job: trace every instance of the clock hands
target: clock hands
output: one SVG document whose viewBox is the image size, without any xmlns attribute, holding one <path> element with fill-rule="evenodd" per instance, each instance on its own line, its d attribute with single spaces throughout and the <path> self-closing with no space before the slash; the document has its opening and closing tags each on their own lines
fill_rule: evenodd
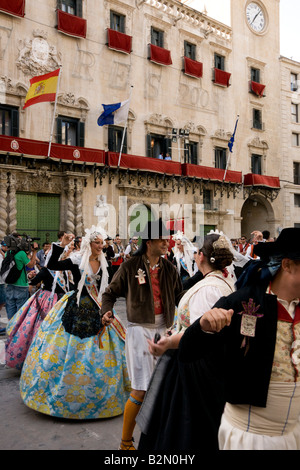
<svg viewBox="0 0 300 470">
<path fill-rule="evenodd" d="M 251 25 L 252 25 L 256 18 L 260 13 L 260 10 L 254 17 L 251 23 Z"/>
</svg>

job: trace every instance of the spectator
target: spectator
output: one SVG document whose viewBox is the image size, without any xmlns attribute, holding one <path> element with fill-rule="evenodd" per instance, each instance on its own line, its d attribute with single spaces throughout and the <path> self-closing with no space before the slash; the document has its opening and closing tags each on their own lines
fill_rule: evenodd
<svg viewBox="0 0 300 470">
<path fill-rule="evenodd" d="M 13 284 L 7 285 L 6 290 L 6 310 L 9 321 L 14 315 L 22 306 L 27 300 L 29 295 L 29 285 L 26 272 L 26 267 L 30 269 L 34 267 L 36 263 L 36 256 L 38 248 L 38 244 L 35 242 L 33 242 L 31 259 L 28 255 L 31 251 L 31 247 L 24 244 L 24 248 L 16 252 L 14 257 L 15 259 L 16 265 L 19 270 L 22 270 L 19 279 Z"/>
</svg>

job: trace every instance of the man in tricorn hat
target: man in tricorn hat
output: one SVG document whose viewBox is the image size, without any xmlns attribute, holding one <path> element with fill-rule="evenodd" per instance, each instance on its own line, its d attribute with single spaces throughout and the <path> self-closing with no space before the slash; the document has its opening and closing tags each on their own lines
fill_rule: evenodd
<svg viewBox="0 0 300 470">
<path fill-rule="evenodd" d="M 225 407 L 219 430 L 219 448 L 225 450 L 300 450 L 300 390 L 299 386 L 300 358 L 300 250 L 299 246 L 300 228 L 285 228 L 274 243 L 260 243 L 255 246 L 255 253 L 261 259 L 253 262 L 239 280 L 238 290 L 226 298 L 222 298 L 194 324 L 187 329 L 180 343 L 179 360 L 185 363 L 194 362 L 205 354 L 214 353 L 214 357 L 219 357 L 218 363 L 220 376 L 223 384 Z"/>
<path fill-rule="evenodd" d="M 138 251 L 125 263 L 121 264 L 102 297 L 102 314 L 105 321 L 110 322 L 114 303 L 118 297 L 125 297 L 128 322 L 126 337 L 126 358 L 132 389 L 130 396 L 125 407 L 122 437 L 120 450 L 134 450 L 133 439 L 133 433 L 135 426 L 135 419 L 142 403 L 156 362 L 155 358 L 149 353 L 147 339 L 153 339 L 156 333 L 163 335 L 174 323 L 175 307 L 180 299 L 182 292 L 182 286 L 180 278 L 175 267 L 162 256 L 167 253 L 170 235 L 161 219 L 147 223 L 144 232 L 135 234 L 143 240 Z"/>
</svg>

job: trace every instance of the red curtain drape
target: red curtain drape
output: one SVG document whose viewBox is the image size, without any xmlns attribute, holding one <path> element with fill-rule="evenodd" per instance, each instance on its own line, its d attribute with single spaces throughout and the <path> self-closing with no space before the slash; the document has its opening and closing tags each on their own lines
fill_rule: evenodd
<svg viewBox="0 0 300 470">
<path fill-rule="evenodd" d="M 273 188 L 280 188 L 280 182 L 279 177 L 268 176 L 250 173 L 251 174 L 246 174 L 244 177 L 244 186 L 263 186 Z"/>
<path fill-rule="evenodd" d="M 265 85 L 252 81 L 251 82 L 251 89 L 255 94 L 259 96 L 263 96 L 264 91 L 265 89 Z"/>
<path fill-rule="evenodd" d="M 214 71 L 214 83 L 224 86 L 228 87 L 229 86 L 229 82 L 231 75 L 231 74 L 222 70 L 215 68 Z"/>
<path fill-rule="evenodd" d="M 108 34 L 108 47 L 115 50 L 123 52 L 129 54 L 131 53 L 132 43 L 132 37 L 120 32 L 110 29 L 107 30 Z"/>
<path fill-rule="evenodd" d="M 0 0 L 0 10 L 18 17 L 24 17 L 25 13 L 25 0 Z"/>
<path fill-rule="evenodd" d="M 179 162 L 167 161 L 149 157 L 131 155 L 125 154 L 121 154 L 120 168 L 128 168 L 134 170 L 141 170 L 154 172 L 164 174 L 171 174 L 181 175 L 181 165 Z M 106 157 L 106 164 L 111 167 L 116 167 L 118 163 L 119 157 L 118 153 L 111 152 L 107 152 Z"/>
<path fill-rule="evenodd" d="M 225 170 L 217 168 L 201 166 L 192 164 L 182 164 L 182 174 L 186 176 L 199 178 L 207 180 L 216 181 L 223 181 Z M 226 173 L 225 181 L 235 183 L 242 184 L 242 173 L 237 171 L 228 170 Z"/>
<path fill-rule="evenodd" d="M 60 159 L 64 161 L 72 161 L 82 163 L 84 162 L 89 163 L 105 164 L 105 151 L 103 150 L 71 146 L 54 143 L 52 143 L 50 158 Z M 14 154 L 23 154 L 27 156 L 31 156 L 45 158 L 48 154 L 48 148 L 49 144 L 48 142 L 22 138 L 7 136 L 0 136 L 0 151 L 2 152 Z"/>
<path fill-rule="evenodd" d="M 203 76 L 203 65 L 202 63 L 191 59 L 187 57 L 184 57 L 184 73 L 193 77 L 200 78 Z"/>
<path fill-rule="evenodd" d="M 169 50 L 150 44 L 150 60 L 161 65 L 171 65 L 172 63 L 171 54 Z"/>
<path fill-rule="evenodd" d="M 58 30 L 68 35 L 78 37 L 85 38 L 86 36 L 87 24 L 86 19 L 81 18 L 62 11 L 63 10 L 57 10 L 57 26 Z"/>
</svg>

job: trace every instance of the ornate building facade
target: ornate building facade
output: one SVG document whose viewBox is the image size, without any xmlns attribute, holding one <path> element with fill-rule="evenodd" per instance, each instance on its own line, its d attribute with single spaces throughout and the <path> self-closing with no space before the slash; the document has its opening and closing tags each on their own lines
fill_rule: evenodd
<svg viewBox="0 0 300 470">
<path fill-rule="evenodd" d="M 0 238 L 16 229 L 39 237 L 54 240 L 59 229 L 82 235 L 84 228 L 100 222 L 106 225 L 112 237 L 121 229 L 124 239 L 131 235 L 130 221 L 144 222 L 165 210 L 170 220 L 183 220 L 185 229 L 190 237 L 218 227 L 232 237 L 258 229 L 269 229 L 274 237 L 286 221 L 282 206 L 284 197 L 280 188 L 281 162 L 280 109 L 281 85 L 274 77 L 279 77 L 282 63 L 279 59 L 279 0 L 231 0 L 231 27 L 225 25 L 177 0 L 88 0 L 17 0 L 13 7 L 7 0 L 0 0 L 0 106 L 2 121 L 0 140 Z M 61 72 L 56 104 L 45 102 L 23 109 L 30 79 L 59 68 Z M 131 100 L 121 158 L 119 154 L 125 124 L 98 126 L 97 120 L 103 109 L 102 104 L 119 103 L 129 98 L 131 92 Z M 228 144 L 237 123 L 232 154 Z M 159 155 L 171 154 L 172 161 L 160 160 Z M 51 150 L 48 154 L 52 123 L 53 131 Z"/>
</svg>

